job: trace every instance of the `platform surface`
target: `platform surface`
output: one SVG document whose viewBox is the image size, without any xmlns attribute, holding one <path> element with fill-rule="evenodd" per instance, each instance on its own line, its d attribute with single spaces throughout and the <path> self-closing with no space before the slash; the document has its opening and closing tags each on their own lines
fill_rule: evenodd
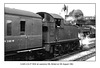
<svg viewBox="0 0 100 68">
<path fill-rule="evenodd" d="M 86 60 L 87 61 L 96 61 L 96 56 L 92 57 Z"/>
<path fill-rule="evenodd" d="M 87 51 L 84 51 L 80 53 L 76 54 L 66 58 L 61 59 L 58 61 L 72 61 L 78 58 L 80 58 L 87 55 L 92 53 L 95 52 L 95 48 L 91 49 Z M 89 59 L 92 61 L 95 61 L 95 59 L 91 60 L 93 59 Z M 89 61 L 89 60 L 88 59 L 88 61 Z"/>
</svg>

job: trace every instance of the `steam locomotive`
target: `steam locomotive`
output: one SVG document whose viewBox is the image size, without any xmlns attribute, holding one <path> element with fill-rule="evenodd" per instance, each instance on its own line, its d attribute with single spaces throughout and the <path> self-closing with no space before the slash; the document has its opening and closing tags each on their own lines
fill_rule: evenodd
<svg viewBox="0 0 100 68">
<path fill-rule="evenodd" d="M 84 35 L 85 36 L 89 35 L 91 39 L 92 38 L 95 38 L 96 27 L 95 24 L 95 17 L 91 17 L 87 16 L 88 17 L 84 17 L 80 19 L 78 19 L 76 25 L 78 25 L 80 27 L 81 31 Z"/>
<path fill-rule="evenodd" d="M 73 21 L 76 21 L 72 23 L 74 23 L 78 26 L 81 31 L 80 33 L 83 33 L 85 38 L 88 34 L 91 38 L 95 38 L 95 34 L 96 28 L 95 26 L 96 22 L 95 24 L 96 20 L 95 22 L 95 16 L 84 16 L 83 12 L 79 9 L 75 10 L 73 10 L 68 14 L 70 15 L 66 15 L 66 18 L 72 17 Z M 72 20 L 71 19 L 71 21 L 72 21 Z"/>
<path fill-rule="evenodd" d="M 51 13 L 43 12 L 34 13 L 32 12 L 22 10 L 14 9 L 9 8 L 5 7 L 4 16 L 4 41 L 5 55 L 5 59 L 6 61 L 13 60 L 30 60 L 38 58 L 41 58 L 41 56 L 47 57 L 54 56 L 52 57 L 56 56 L 61 55 L 61 54 L 76 50 L 80 48 L 79 38 L 78 36 L 79 30 L 76 25 L 66 24 L 66 21 L 59 15 Z"/>
</svg>

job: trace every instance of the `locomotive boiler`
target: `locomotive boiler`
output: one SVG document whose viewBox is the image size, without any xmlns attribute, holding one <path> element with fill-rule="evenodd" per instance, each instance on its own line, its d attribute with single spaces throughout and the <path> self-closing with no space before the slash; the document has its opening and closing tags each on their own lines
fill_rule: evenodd
<svg viewBox="0 0 100 68">
<path fill-rule="evenodd" d="M 5 37 L 4 41 L 5 55 L 5 60 L 11 60 L 9 59 L 18 60 L 29 60 L 34 59 L 41 56 L 47 57 L 47 56 L 49 57 L 50 55 L 55 56 L 61 55 L 61 54 L 76 50 L 80 47 L 78 35 L 79 29 L 74 25 L 69 24 L 65 24 L 65 20 L 59 15 L 45 12 L 41 12 L 35 13 L 27 11 L 15 9 L 7 8 L 5 8 L 4 17 L 4 39 Z"/>
</svg>

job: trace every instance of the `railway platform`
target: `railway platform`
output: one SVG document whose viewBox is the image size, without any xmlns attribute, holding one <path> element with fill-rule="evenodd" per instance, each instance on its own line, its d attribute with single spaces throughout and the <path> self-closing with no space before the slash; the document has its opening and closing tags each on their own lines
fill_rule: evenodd
<svg viewBox="0 0 100 68">
<path fill-rule="evenodd" d="M 87 51 L 84 51 L 80 53 L 73 55 L 69 57 L 60 59 L 59 61 L 85 61 L 88 60 L 86 61 L 92 60 L 90 61 L 95 61 L 95 56 L 96 52 L 95 53 L 95 48 L 91 49 Z M 93 56 L 94 58 L 92 58 Z M 91 59 L 90 60 L 90 58 L 91 58 Z"/>
<path fill-rule="evenodd" d="M 96 56 L 92 57 L 86 60 L 87 61 L 94 61 L 95 60 L 96 62 Z"/>
<path fill-rule="evenodd" d="M 83 40 L 85 43 L 83 43 L 84 44 L 84 47 L 87 47 L 88 48 L 88 47 L 93 47 L 91 49 L 87 49 L 79 53 L 70 56 L 68 57 L 62 58 L 62 59 L 60 59 L 59 61 L 96 61 L 95 55 L 96 57 L 95 38 L 91 38 L 91 39 L 90 38 L 89 39 L 86 39 L 86 42 L 85 42 L 85 40 Z M 86 42 L 87 42 L 87 43 Z"/>
</svg>

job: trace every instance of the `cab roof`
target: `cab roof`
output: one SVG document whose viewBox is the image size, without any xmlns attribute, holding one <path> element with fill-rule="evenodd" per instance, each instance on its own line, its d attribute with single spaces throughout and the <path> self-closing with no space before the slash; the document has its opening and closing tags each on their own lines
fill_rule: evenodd
<svg viewBox="0 0 100 68">
<path fill-rule="evenodd" d="M 57 18 L 62 19 L 64 18 L 62 17 L 61 16 L 57 14 L 49 13 L 53 18 Z"/>
<path fill-rule="evenodd" d="M 60 15 L 52 13 L 43 12 L 39 12 L 36 14 L 42 14 L 40 13 L 44 14 L 47 14 L 54 18 L 55 20 L 55 18 L 62 19 L 64 18 L 60 16 Z"/>
<path fill-rule="evenodd" d="M 15 15 L 24 16 L 37 18 L 41 18 L 41 16 L 32 12 L 28 11 L 21 10 L 12 8 L 5 7 L 4 9 L 4 13 L 7 14 Z"/>
</svg>

